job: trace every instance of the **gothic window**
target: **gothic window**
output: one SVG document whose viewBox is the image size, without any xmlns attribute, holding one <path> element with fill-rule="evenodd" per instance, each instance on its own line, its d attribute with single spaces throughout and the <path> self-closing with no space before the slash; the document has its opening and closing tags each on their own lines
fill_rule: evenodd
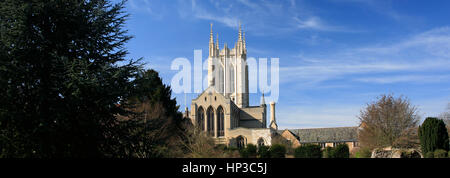
<svg viewBox="0 0 450 178">
<path fill-rule="evenodd" d="M 207 111 L 207 130 L 208 134 L 212 136 L 213 134 L 214 136 L 214 112 L 212 107 L 209 107 Z"/>
<path fill-rule="evenodd" d="M 263 138 L 259 138 L 257 142 L 258 147 L 264 146 L 264 139 Z"/>
<path fill-rule="evenodd" d="M 218 137 L 223 136 L 224 136 L 224 111 L 222 107 L 220 105 L 219 108 L 217 110 L 217 135 Z"/>
<path fill-rule="evenodd" d="M 202 131 L 205 130 L 204 121 L 204 111 L 202 107 L 201 106 L 198 110 L 197 115 L 197 122 L 198 128 L 202 130 Z"/>
<path fill-rule="evenodd" d="M 236 139 L 236 141 L 237 145 L 236 145 L 238 149 L 242 149 L 245 148 L 245 138 L 242 136 L 238 136 Z"/>
</svg>

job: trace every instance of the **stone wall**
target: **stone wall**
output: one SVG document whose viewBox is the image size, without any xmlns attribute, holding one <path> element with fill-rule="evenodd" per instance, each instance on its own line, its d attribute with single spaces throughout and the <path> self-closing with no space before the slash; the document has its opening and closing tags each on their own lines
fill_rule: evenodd
<svg viewBox="0 0 450 178">
<path fill-rule="evenodd" d="M 263 107 L 257 106 L 259 107 L 255 107 L 241 108 L 240 117 L 240 126 L 250 128 L 265 128 L 266 126 L 266 118 L 264 118 L 265 108 Z"/>
<path fill-rule="evenodd" d="M 423 156 L 419 150 L 417 149 L 404 149 L 394 148 L 386 147 L 388 148 L 378 149 L 374 149 L 372 152 L 371 158 L 423 158 Z"/>
<path fill-rule="evenodd" d="M 236 146 L 236 145 L 235 141 L 237 137 L 241 136 L 245 138 L 246 142 L 246 144 L 251 144 L 249 143 L 256 145 L 258 144 L 258 141 L 261 137 L 264 141 L 264 145 L 271 145 L 271 132 L 269 128 L 246 128 L 238 127 L 240 128 L 232 129 L 228 129 L 227 131 L 227 135 L 228 145 L 231 146 Z"/>
</svg>

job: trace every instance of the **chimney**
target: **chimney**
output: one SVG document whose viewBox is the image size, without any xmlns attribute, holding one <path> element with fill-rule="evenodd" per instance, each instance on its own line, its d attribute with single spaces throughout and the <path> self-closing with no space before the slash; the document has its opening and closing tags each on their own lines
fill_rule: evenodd
<svg viewBox="0 0 450 178">
<path fill-rule="evenodd" d="M 276 130 L 278 130 L 278 127 L 276 123 L 275 112 L 275 102 L 271 102 L 270 105 L 270 115 L 271 113 L 270 120 L 270 128 Z"/>
</svg>

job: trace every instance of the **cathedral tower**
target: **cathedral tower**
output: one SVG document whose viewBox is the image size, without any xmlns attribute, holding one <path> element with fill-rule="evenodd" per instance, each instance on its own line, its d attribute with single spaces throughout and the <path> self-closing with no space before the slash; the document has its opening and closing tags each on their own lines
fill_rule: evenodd
<svg viewBox="0 0 450 178">
<path fill-rule="evenodd" d="M 246 62 L 247 52 L 246 47 L 245 36 L 242 32 L 241 25 L 239 24 L 238 40 L 232 49 L 229 49 L 225 42 L 223 49 L 219 48 L 218 36 L 214 45 L 213 33 L 211 24 L 210 40 L 209 45 L 208 70 L 208 82 L 209 86 L 213 86 L 218 92 L 222 93 L 225 97 L 230 98 L 240 108 L 249 106 L 249 97 L 248 74 L 248 68 Z"/>
</svg>

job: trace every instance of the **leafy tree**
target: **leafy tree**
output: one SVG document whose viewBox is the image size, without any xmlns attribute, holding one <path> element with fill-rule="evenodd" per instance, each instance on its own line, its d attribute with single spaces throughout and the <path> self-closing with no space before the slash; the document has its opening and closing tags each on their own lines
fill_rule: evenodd
<svg viewBox="0 0 450 178">
<path fill-rule="evenodd" d="M 270 148 L 270 157 L 273 158 L 285 158 L 286 151 L 286 147 L 284 145 L 278 144 L 273 144 Z"/>
<path fill-rule="evenodd" d="M 428 117 L 422 124 L 419 128 L 419 134 L 422 152 L 422 153 L 433 152 L 437 149 L 442 149 L 448 151 L 449 149 L 449 137 L 444 122 L 441 120 L 436 118 Z"/>
<path fill-rule="evenodd" d="M 333 147 L 332 155 L 332 158 L 349 158 L 350 153 L 349 152 L 349 148 L 347 144 L 341 144 L 337 145 L 334 149 Z"/>
<path fill-rule="evenodd" d="M 297 158 L 321 158 L 322 156 L 322 151 L 320 146 L 318 145 L 312 144 L 308 144 L 306 145 L 302 145 L 298 147 L 294 150 L 294 157 Z"/>
<path fill-rule="evenodd" d="M 358 136 L 362 147 L 373 148 L 380 147 L 393 146 L 397 139 L 401 137 L 407 137 L 410 132 L 406 132 L 407 129 L 414 128 L 416 127 L 418 122 L 417 109 L 413 106 L 410 103 L 407 99 L 402 97 L 396 98 L 391 95 L 382 95 L 378 101 L 367 105 L 365 109 L 361 111 L 359 118 L 361 123 L 362 130 L 359 132 Z M 401 138 L 404 139 L 409 140 L 409 138 Z"/>
<path fill-rule="evenodd" d="M 56 1 L 40 0 L 29 1 L 23 0 L 2 0 L 0 4 L 0 87 L 0 135 L 1 157 L 102 157 L 112 152 L 111 145 L 117 144 L 114 140 L 117 127 L 116 114 L 127 115 L 127 111 L 122 107 L 117 106 L 130 96 L 134 83 L 131 79 L 136 77 L 137 72 L 140 68 L 135 61 L 126 62 L 125 57 L 127 51 L 123 45 L 131 38 L 123 28 L 127 15 L 123 13 L 124 2 L 113 4 L 105 0 L 60 0 Z"/>
</svg>

